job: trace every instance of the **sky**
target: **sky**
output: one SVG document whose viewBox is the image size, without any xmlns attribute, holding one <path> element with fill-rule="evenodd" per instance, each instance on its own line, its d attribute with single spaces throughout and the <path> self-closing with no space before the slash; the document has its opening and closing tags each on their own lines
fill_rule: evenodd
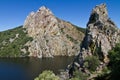
<svg viewBox="0 0 120 80">
<path fill-rule="evenodd" d="M 83 27 L 85 28 L 87 23 L 89 19 L 90 14 L 92 10 L 95 6 L 100 4 L 102 3 L 106 3 L 108 11 L 109 16 L 116 24 L 120 29 L 120 0 L 0 0 L 0 31 L 2 31 L 14 28 L 18 26 L 23 25 L 26 18 L 29 13 L 33 11 L 35 12 L 43 5 L 47 7 L 52 11 L 55 16 L 59 18 L 70 22 L 78 26 Z"/>
</svg>

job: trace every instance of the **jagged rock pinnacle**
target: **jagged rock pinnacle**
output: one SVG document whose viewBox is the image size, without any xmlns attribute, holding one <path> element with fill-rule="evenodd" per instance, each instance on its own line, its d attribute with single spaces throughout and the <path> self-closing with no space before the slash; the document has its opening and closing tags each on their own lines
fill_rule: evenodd
<svg viewBox="0 0 120 80">
<path fill-rule="evenodd" d="M 45 6 L 43 6 L 38 9 L 40 10 L 44 10 L 49 9 Z"/>
<path fill-rule="evenodd" d="M 34 28 L 40 26 L 43 27 L 43 23 L 44 25 L 49 24 L 45 22 L 52 22 L 52 23 L 56 23 L 57 21 L 55 17 L 53 14 L 52 11 L 50 11 L 47 7 L 43 6 L 38 9 L 37 12 L 34 12 L 33 11 L 27 16 L 27 19 L 25 20 L 25 23 L 24 23 L 24 28 L 31 29 L 26 27 L 30 27 L 31 26 L 31 27 L 34 27 Z M 34 35 L 34 34 L 31 34 L 31 35 Z M 35 25 L 38 25 L 38 26 Z M 30 31 L 30 30 L 27 30 Z M 52 21 L 51 20 L 52 20 Z M 37 24 L 36 24 L 37 23 Z M 32 30 L 33 31 L 33 30 Z M 29 33 L 29 32 L 28 33 Z M 31 33 L 31 32 L 30 33 Z"/>
<path fill-rule="evenodd" d="M 104 61 L 107 62 L 106 57 L 107 59 L 108 51 L 111 50 L 115 45 L 115 44 L 119 42 L 120 38 L 118 34 L 118 29 L 113 21 L 109 19 L 107 10 L 106 5 L 107 4 L 102 4 L 98 5 L 94 8 L 93 9 L 88 22 L 87 27 L 86 33 L 83 43 L 82 48 L 84 48 L 90 52 L 87 53 L 95 54 L 93 53 L 98 53 L 99 56 L 103 56 Z"/>
<path fill-rule="evenodd" d="M 41 6 L 37 12 L 39 12 L 49 15 L 47 14 L 51 15 L 49 14 L 53 15 L 53 14 L 50 10 L 50 9 L 45 6 L 42 6 L 42 8 Z"/>
<path fill-rule="evenodd" d="M 94 8 L 92 13 L 96 13 L 96 14 L 100 15 L 100 16 L 105 18 L 108 19 L 108 13 L 107 9 L 106 4 L 102 4 L 100 5 L 99 5 Z"/>
<path fill-rule="evenodd" d="M 90 17 L 89 20 L 88 24 L 93 23 L 97 21 L 106 21 L 108 18 L 108 14 L 106 6 L 106 4 L 100 4 L 102 5 L 98 5 L 94 8 L 93 9 Z"/>
</svg>

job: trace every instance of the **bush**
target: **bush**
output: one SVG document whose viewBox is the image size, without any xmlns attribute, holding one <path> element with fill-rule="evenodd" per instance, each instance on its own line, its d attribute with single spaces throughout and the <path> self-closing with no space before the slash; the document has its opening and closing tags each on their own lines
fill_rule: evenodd
<svg viewBox="0 0 120 80">
<path fill-rule="evenodd" d="M 69 79 L 72 80 L 82 80 L 78 78 L 71 78 L 73 79 Z"/>
<path fill-rule="evenodd" d="M 88 76 L 80 71 L 75 71 L 74 73 L 75 77 L 69 80 L 87 80 L 87 78 Z"/>
<path fill-rule="evenodd" d="M 116 44 L 116 45 L 113 49 L 108 52 L 108 56 L 110 61 L 108 65 L 108 66 L 103 69 L 102 74 L 101 74 L 94 80 L 118 80 L 120 76 L 120 43 Z"/>
<path fill-rule="evenodd" d="M 116 45 L 115 48 L 112 49 L 109 53 L 109 58 L 110 60 L 108 68 L 109 67 L 111 71 L 111 79 L 113 80 L 117 80 L 120 76 L 120 43 Z"/>
<path fill-rule="evenodd" d="M 85 65 L 88 65 L 84 67 L 86 67 L 90 70 L 88 71 L 95 71 L 97 67 L 98 67 L 100 62 L 99 63 L 99 59 L 95 56 L 89 56 L 85 58 L 85 63 L 88 63 Z"/>
<path fill-rule="evenodd" d="M 54 76 L 56 75 L 51 71 L 43 71 L 42 74 L 41 74 L 36 78 L 33 80 L 60 80 L 58 76 Z"/>
</svg>

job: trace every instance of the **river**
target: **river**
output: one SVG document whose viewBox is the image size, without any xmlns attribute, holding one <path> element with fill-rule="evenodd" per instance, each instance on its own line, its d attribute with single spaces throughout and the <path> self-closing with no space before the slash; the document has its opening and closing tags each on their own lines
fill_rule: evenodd
<svg viewBox="0 0 120 80">
<path fill-rule="evenodd" d="M 36 58 L 30 57 L 32 58 L 0 58 L 0 80 L 34 80 L 34 78 L 38 76 L 42 71 L 47 70 L 52 70 L 55 74 L 59 74 L 59 71 L 65 69 L 69 63 L 70 64 L 72 62 L 74 57 L 62 57 L 46 58 L 41 58 L 43 59 Z"/>
</svg>

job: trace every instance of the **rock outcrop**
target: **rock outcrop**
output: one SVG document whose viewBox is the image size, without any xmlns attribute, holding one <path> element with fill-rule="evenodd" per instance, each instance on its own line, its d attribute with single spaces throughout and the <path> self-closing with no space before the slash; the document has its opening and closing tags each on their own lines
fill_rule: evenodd
<svg viewBox="0 0 120 80">
<path fill-rule="evenodd" d="M 30 54 L 29 56 L 33 56 L 41 58 L 41 57 L 45 57 L 62 56 L 70 56 L 78 54 L 80 49 L 80 44 L 82 40 L 84 37 L 84 33 L 79 30 L 78 27 L 76 27 L 70 23 L 59 19 L 55 17 L 51 11 L 49 9 L 44 6 L 43 6 L 36 12 L 31 12 L 30 14 L 25 21 L 24 26 L 25 29 L 26 27 L 29 36 L 34 38 L 32 42 L 29 42 L 25 45 L 29 46 L 29 50 Z"/>
<path fill-rule="evenodd" d="M 105 4 L 100 4 L 102 5 L 97 6 L 93 9 L 88 22 L 87 27 L 87 28 L 84 40 L 83 41 L 83 46 L 82 44 L 81 49 L 84 50 L 84 49 L 88 51 L 86 52 L 91 54 L 83 54 L 84 56 L 87 55 L 98 55 L 100 59 L 104 61 L 105 62 L 107 62 L 107 59 L 108 51 L 112 49 L 115 45 L 117 43 L 120 41 L 120 37 L 119 35 L 120 31 L 119 30 L 116 26 L 114 22 L 108 17 L 107 9 Z"/>
<path fill-rule="evenodd" d="M 87 25 L 85 36 L 82 43 L 80 52 L 78 56 L 76 56 L 76 57 L 72 63 L 72 64 L 68 66 L 69 72 L 73 72 L 72 73 L 74 72 L 70 70 L 72 69 L 73 70 L 78 69 L 76 70 L 82 71 L 82 72 L 90 75 L 88 80 L 92 80 L 90 79 L 97 76 L 97 72 L 98 74 L 103 71 L 102 70 L 107 64 L 109 62 L 108 55 L 109 50 L 111 50 L 114 46 L 115 48 L 116 43 L 119 43 L 120 41 L 120 31 L 115 24 L 108 16 L 107 9 L 105 4 L 102 4 L 97 6 L 93 9 L 88 22 Z M 92 64 L 94 68 L 96 66 L 95 70 L 96 72 L 95 74 L 91 73 L 90 70 L 91 64 Z M 86 63 L 88 64 L 86 68 Z M 94 60 L 96 61 L 93 61 Z"/>
</svg>

